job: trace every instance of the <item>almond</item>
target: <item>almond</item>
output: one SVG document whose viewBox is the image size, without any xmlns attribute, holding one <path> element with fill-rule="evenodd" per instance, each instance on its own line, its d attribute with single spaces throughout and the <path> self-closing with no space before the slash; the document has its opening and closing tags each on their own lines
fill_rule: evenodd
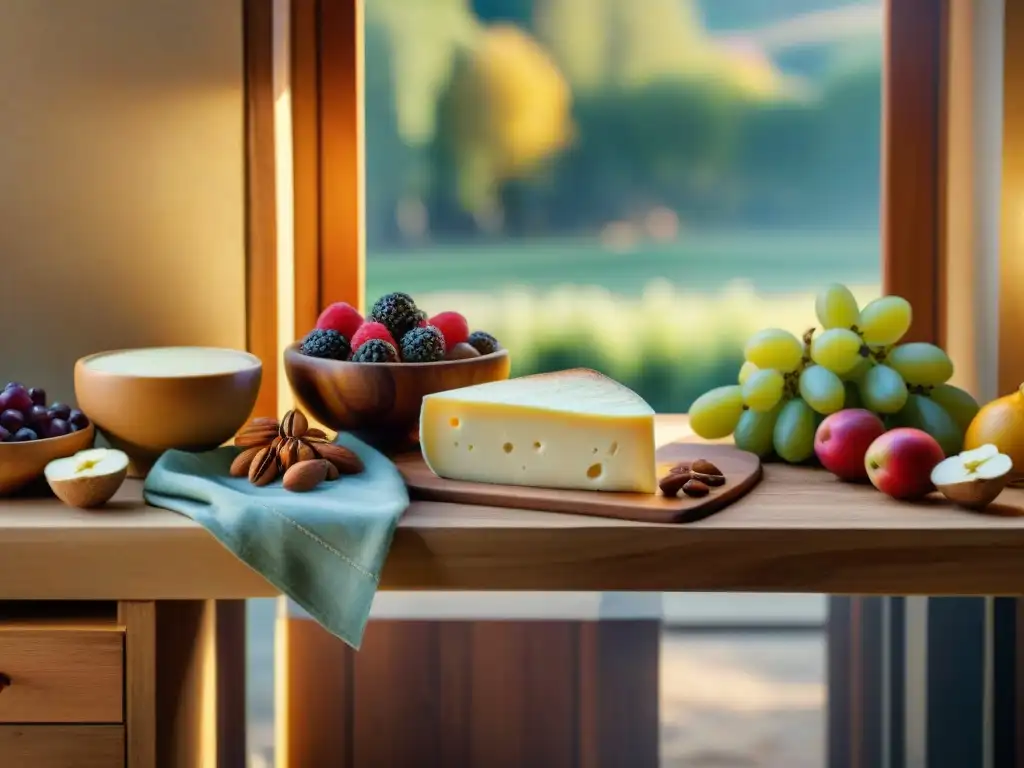
<svg viewBox="0 0 1024 768">
<path fill-rule="evenodd" d="M 692 463 L 690 469 L 695 473 L 717 476 L 723 476 L 723 473 L 712 463 L 704 459 L 698 459 Z"/>
<path fill-rule="evenodd" d="M 675 497 L 683 487 L 690 479 L 689 473 L 679 473 L 671 471 L 669 474 L 660 480 L 659 487 L 665 497 Z"/>
<path fill-rule="evenodd" d="M 721 475 L 707 474 L 694 471 L 691 473 L 691 477 L 704 483 L 709 486 L 716 487 L 724 485 L 726 481 L 724 476 Z"/>
<path fill-rule="evenodd" d="M 329 461 L 337 468 L 342 475 L 358 474 L 363 471 L 364 466 L 362 460 L 352 451 L 342 446 L 331 443 L 315 444 L 314 450 L 320 457 Z"/>
<path fill-rule="evenodd" d="M 283 470 L 287 471 L 292 466 L 301 462 L 316 459 L 317 455 L 313 447 L 302 439 L 293 437 L 284 439 L 280 445 L 279 454 L 279 461 Z"/>
<path fill-rule="evenodd" d="M 234 442 L 236 446 L 244 448 L 257 446 L 260 447 L 265 446 L 272 442 L 274 438 L 278 436 L 278 429 L 276 426 L 260 425 L 247 425 L 236 436 Z"/>
<path fill-rule="evenodd" d="M 260 486 L 267 485 L 277 477 L 279 469 L 277 459 L 277 450 L 271 446 L 265 446 L 260 449 L 251 462 L 249 472 L 249 481 L 255 485 Z"/>
<path fill-rule="evenodd" d="M 278 426 L 278 419 L 271 417 L 256 417 L 249 422 L 247 426 L 251 426 L 272 427 L 276 429 Z"/>
<path fill-rule="evenodd" d="M 293 465 L 285 472 L 282 483 L 286 490 L 294 492 L 308 492 L 324 481 L 327 475 L 327 462 L 321 458 L 299 462 Z"/>
<path fill-rule="evenodd" d="M 287 437 L 298 438 L 302 437 L 306 432 L 308 428 L 308 420 L 302 412 L 297 410 L 291 410 L 287 412 L 282 420 L 280 427 L 282 435 Z"/>
<path fill-rule="evenodd" d="M 690 462 L 681 462 L 669 469 L 669 474 L 683 474 L 688 473 L 691 469 Z"/>
<path fill-rule="evenodd" d="M 327 440 L 327 434 L 322 430 L 318 428 L 308 428 L 303 437 L 308 439 Z"/>
<path fill-rule="evenodd" d="M 261 449 L 258 445 L 244 450 L 235 457 L 230 467 L 229 474 L 233 477 L 244 477 L 248 476 L 251 465 L 255 457 Z"/>
<path fill-rule="evenodd" d="M 324 459 L 318 459 L 319 461 L 323 461 L 327 468 L 326 481 L 334 481 L 340 479 L 340 472 L 334 464 Z"/>
<path fill-rule="evenodd" d="M 710 488 L 704 483 L 699 480 L 693 479 L 689 479 L 682 487 L 683 492 L 687 495 L 693 497 L 701 497 L 705 496 L 710 492 Z"/>
</svg>

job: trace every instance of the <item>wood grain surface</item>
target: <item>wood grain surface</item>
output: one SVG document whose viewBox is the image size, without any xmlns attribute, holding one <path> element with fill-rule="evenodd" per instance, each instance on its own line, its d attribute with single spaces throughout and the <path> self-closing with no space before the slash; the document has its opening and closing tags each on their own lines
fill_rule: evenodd
<svg viewBox="0 0 1024 768">
<path fill-rule="evenodd" d="M 123 664 L 124 634 L 113 630 L 107 625 L 93 629 L 83 622 L 78 628 L 56 629 L 49 626 L 39 628 L 20 624 L 7 627 L 0 623 L 0 672 L 10 680 L 10 685 L 0 692 L 0 723 L 120 723 L 123 719 Z"/>
<path fill-rule="evenodd" d="M 0 763 L 5 768 L 122 768 L 125 764 L 124 727 L 117 725 L 10 725 L 0 727 Z"/>
<path fill-rule="evenodd" d="M 662 494 L 620 493 L 513 486 L 459 481 L 438 477 L 428 468 L 419 452 L 406 454 L 394 460 L 409 487 L 411 497 L 416 499 L 606 517 L 643 522 L 666 523 L 690 523 L 703 519 L 724 508 L 754 487 L 761 477 L 761 464 L 757 456 L 730 446 L 687 443 L 672 443 L 657 449 L 658 477 L 666 475 L 674 464 L 703 458 L 712 461 L 724 474 L 726 482 L 701 498 L 692 498 L 680 492 L 675 499 Z"/>
<path fill-rule="evenodd" d="M 869 487 L 841 483 L 823 470 L 767 464 L 758 487 L 719 513 L 692 525 L 662 525 L 516 509 L 422 501 L 414 501 L 398 526 L 382 578 L 383 589 L 738 591 L 874 594 L 1006 595 L 1024 593 L 1024 489 L 1007 489 L 986 514 L 957 510 L 936 495 L 916 504 L 895 502 Z M 276 590 L 190 519 L 142 504 L 140 482 L 128 480 L 111 507 L 95 512 L 73 510 L 50 498 L 0 500 L 0 599 L 217 599 L 276 596 Z M 658 444 L 690 438 L 685 416 L 658 416 Z"/>
<path fill-rule="evenodd" d="M 506 349 L 475 358 L 427 363 L 378 363 L 370 364 L 321 359 L 301 354 L 296 342 L 285 349 L 284 362 L 288 382 L 303 408 L 319 422 L 334 430 L 355 430 L 395 434 L 405 437 L 418 426 L 423 397 L 429 394 L 508 378 L 511 363 Z"/>
</svg>

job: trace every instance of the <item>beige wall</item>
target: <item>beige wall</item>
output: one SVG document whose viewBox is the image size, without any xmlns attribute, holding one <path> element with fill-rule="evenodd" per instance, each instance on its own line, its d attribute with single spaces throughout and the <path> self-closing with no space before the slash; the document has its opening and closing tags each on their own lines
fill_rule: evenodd
<svg viewBox="0 0 1024 768">
<path fill-rule="evenodd" d="M 53 397 L 72 399 L 72 365 L 79 356 L 104 349 L 143 345 L 202 344 L 245 347 L 244 283 L 242 3 L 236 0 L 0 0 L 0 377 L 48 387 Z"/>
</svg>

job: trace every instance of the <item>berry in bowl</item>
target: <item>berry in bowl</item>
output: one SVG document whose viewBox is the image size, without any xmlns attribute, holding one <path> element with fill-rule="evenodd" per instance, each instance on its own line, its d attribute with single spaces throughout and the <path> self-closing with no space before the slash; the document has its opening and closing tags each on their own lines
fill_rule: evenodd
<svg viewBox="0 0 1024 768">
<path fill-rule="evenodd" d="M 353 432 L 375 445 L 390 450 L 408 446 L 417 429 L 424 395 L 508 378 L 510 370 L 509 354 L 492 335 L 479 331 L 471 333 L 466 318 L 457 312 L 443 312 L 429 318 L 407 293 L 390 293 L 377 300 L 365 318 L 347 303 L 332 304 L 321 313 L 316 327 L 302 339 L 286 348 L 284 355 L 285 371 L 291 387 L 301 406 L 318 422 L 334 430 Z"/>
<path fill-rule="evenodd" d="M 81 411 L 59 402 L 48 404 L 45 390 L 35 387 L 27 387 L 17 382 L 9 382 L 0 393 L 0 496 L 15 493 L 42 476 L 46 466 L 50 461 L 68 457 L 91 447 L 94 440 L 94 427 Z"/>
</svg>

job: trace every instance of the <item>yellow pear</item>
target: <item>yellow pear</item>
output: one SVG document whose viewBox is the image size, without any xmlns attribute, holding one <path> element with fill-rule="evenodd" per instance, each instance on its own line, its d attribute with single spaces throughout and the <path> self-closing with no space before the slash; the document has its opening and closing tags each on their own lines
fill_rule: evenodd
<svg viewBox="0 0 1024 768">
<path fill-rule="evenodd" d="M 1010 457 L 1013 463 L 1011 478 L 1011 484 L 1016 485 L 1024 484 L 1024 383 L 1017 390 L 1010 394 L 992 401 L 981 408 L 968 427 L 964 441 L 964 450 L 973 450 L 987 444 L 995 445 L 999 452 Z"/>
</svg>

